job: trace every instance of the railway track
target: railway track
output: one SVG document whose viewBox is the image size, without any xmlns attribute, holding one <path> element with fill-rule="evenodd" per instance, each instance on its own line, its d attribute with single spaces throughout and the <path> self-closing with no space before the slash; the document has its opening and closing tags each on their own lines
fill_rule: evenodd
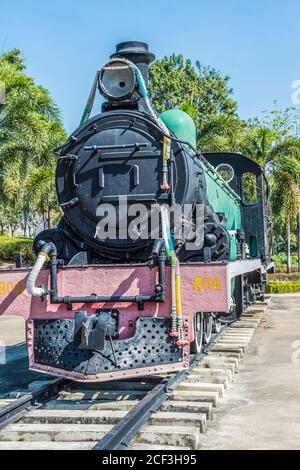
<svg viewBox="0 0 300 470">
<path fill-rule="evenodd" d="M 56 380 L 40 389 L 29 392 L 14 400 L 0 400 L 0 449 L 55 450 L 61 449 L 80 450 L 104 450 L 131 449 L 172 450 L 197 449 L 201 447 L 201 434 L 205 432 L 209 423 L 213 419 L 214 411 L 224 399 L 238 371 L 240 362 L 248 347 L 255 329 L 259 324 L 267 307 L 267 302 L 255 304 L 248 308 L 239 321 L 215 334 L 208 352 L 192 359 L 190 369 L 175 374 L 100 384 L 81 384 L 60 380 Z"/>
</svg>

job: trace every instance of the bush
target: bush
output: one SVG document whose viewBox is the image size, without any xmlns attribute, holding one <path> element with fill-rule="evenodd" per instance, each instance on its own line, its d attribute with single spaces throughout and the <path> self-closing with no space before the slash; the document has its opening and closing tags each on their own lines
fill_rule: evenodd
<svg viewBox="0 0 300 470">
<path fill-rule="evenodd" d="M 280 273 L 268 274 L 268 282 L 281 281 L 296 282 L 300 282 L 300 273 L 296 272 L 298 273 Z"/>
<path fill-rule="evenodd" d="M 277 265 L 286 265 L 287 261 L 287 254 L 282 252 L 275 254 L 272 255 L 272 259 L 277 267 Z M 292 253 L 291 256 L 291 265 L 295 265 L 295 267 L 298 263 L 298 260 L 297 253 Z"/>
<path fill-rule="evenodd" d="M 278 273 L 287 273 L 287 266 L 284 264 L 275 264 L 275 272 Z M 290 272 L 295 273 L 299 272 L 298 271 L 298 266 L 296 265 L 291 265 L 291 267 Z"/>
<path fill-rule="evenodd" d="M 268 293 L 295 293 L 300 292 L 300 281 L 271 281 L 267 283 L 266 292 Z"/>
<path fill-rule="evenodd" d="M 32 247 L 33 240 L 29 238 L 20 237 L 16 237 L 0 236 L 0 259 L 4 261 L 14 261 L 17 253 L 21 254 L 24 260 L 31 261 L 35 259 L 35 256 Z"/>
</svg>

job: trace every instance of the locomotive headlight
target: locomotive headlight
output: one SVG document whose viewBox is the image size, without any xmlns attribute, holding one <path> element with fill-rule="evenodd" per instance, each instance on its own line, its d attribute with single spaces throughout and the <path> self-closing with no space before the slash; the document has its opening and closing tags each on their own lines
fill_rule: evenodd
<svg viewBox="0 0 300 470">
<path fill-rule="evenodd" d="M 111 100 L 119 100 L 123 99 L 128 98 L 134 93 L 136 85 L 136 79 L 135 74 L 133 70 L 130 65 L 123 61 L 116 59 L 112 59 L 106 64 L 102 67 L 99 73 L 99 86 L 101 94 L 107 98 Z"/>
</svg>

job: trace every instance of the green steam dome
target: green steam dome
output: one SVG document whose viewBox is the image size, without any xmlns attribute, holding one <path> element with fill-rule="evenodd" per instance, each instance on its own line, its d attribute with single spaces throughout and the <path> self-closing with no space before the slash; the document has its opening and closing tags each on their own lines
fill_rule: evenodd
<svg viewBox="0 0 300 470">
<path fill-rule="evenodd" d="M 173 109 L 163 112 L 160 116 L 161 119 L 171 132 L 173 132 L 178 139 L 189 142 L 193 147 L 196 147 L 196 131 L 195 124 L 192 118 L 186 113 L 178 109 Z"/>
</svg>

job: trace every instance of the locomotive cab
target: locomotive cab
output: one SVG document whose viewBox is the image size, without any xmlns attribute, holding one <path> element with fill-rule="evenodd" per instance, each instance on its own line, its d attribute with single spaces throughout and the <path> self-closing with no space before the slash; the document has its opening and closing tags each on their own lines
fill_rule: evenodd
<svg viewBox="0 0 300 470">
<path fill-rule="evenodd" d="M 245 236 L 245 242 L 248 247 L 249 256 L 252 258 L 260 258 L 265 261 L 270 261 L 270 257 L 272 253 L 272 223 L 269 185 L 262 169 L 256 162 L 243 155 L 235 153 L 204 153 L 204 157 L 213 165 L 217 172 L 221 174 L 222 178 L 226 180 L 230 186 L 240 198 L 241 202 L 241 215 L 242 225 Z"/>
</svg>

